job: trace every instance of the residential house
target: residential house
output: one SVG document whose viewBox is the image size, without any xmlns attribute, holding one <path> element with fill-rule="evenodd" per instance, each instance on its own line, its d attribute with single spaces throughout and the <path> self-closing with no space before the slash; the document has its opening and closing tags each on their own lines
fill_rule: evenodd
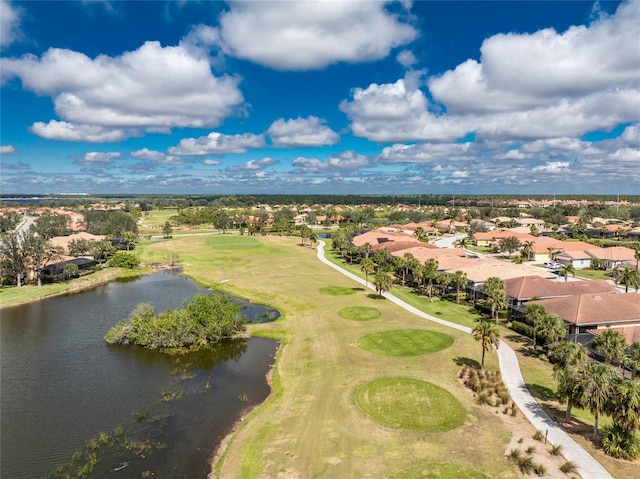
<svg viewBox="0 0 640 479">
<path fill-rule="evenodd" d="M 589 255 L 594 259 L 599 260 L 605 269 L 610 270 L 615 269 L 617 266 L 627 262 L 635 262 L 635 250 L 625 247 L 592 248 L 585 251 Z"/>
<path fill-rule="evenodd" d="M 581 335 L 586 334 L 591 330 L 598 330 L 612 328 L 640 328 L 640 294 L 630 293 L 621 293 L 619 294 L 582 294 L 570 296 L 532 301 L 532 303 L 541 304 L 549 314 L 555 314 L 559 316 L 567 323 L 569 335 L 573 335 L 583 343 L 589 342 L 590 338 Z"/>
</svg>

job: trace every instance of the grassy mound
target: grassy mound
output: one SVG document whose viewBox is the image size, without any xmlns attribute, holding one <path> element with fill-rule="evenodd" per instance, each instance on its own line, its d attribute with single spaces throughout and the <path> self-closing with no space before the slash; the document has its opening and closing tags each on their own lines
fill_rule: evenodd
<svg viewBox="0 0 640 479">
<path fill-rule="evenodd" d="M 358 346 L 363 349 L 372 353 L 381 355 L 402 357 L 420 355 L 439 351 L 448 348 L 454 341 L 452 337 L 445 334 L 427 330 L 404 329 L 402 330 L 393 330 L 374 333 L 361 337 L 358 342 Z"/>
<path fill-rule="evenodd" d="M 343 318 L 361 322 L 368 321 L 375 319 L 381 316 L 381 313 L 378 309 L 369 307 L 349 307 L 343 309 L 339 311 L 339 315 Z"/>
<path fill-rule="evenodd" d="M 320 293 L 326 295 L 348 295 L 356 293 L 356 289 L 342 286 L 329 286 L 320 288 Z"/>
<path fill-rule="evenodd" d="M 428 463 L 415 466 L 388 477 L 388 479 L 457 479 L 461 478 L 468 479 L 489 479 L 489 477 L 479 472 L 465 467 L 452 464 L 430 464 Z"/>
<path fill-rule="evenodd" d="M 428 382 L 409 378 L 393 377 L 388 377 L 375 380 L 365 384 L 356 391 L 355 400 L 359 408 L 379 422 L 393 427 L 433 432 L 453 429 L 463 424 L 465 417 L 465 410 L 461 403 L 451 394 L 446 390 Z"/>
<path fill-rule="evenodd" d="M 263 246 L 258 239 L 250 236 L 230 235 L 222 235 L 214 236 L 216 235 L 207 237 L 207 245 L 212 248 L 222 250 L 238 250 L 247 249 L 260 248 Z"/>
</svg>

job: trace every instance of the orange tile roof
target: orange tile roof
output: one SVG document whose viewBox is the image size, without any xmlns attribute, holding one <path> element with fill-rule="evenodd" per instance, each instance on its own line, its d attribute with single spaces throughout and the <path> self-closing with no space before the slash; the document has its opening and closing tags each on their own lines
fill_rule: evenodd
<svg viewBox="0 0 640 479">
<path fill-rule="evenodd" d="M 560 297 L 579 294 L 596 293 L 617 293 L 616 288 L 603 280 L 597 280 L 562 282 L 552 280 L 537 276 L 524 276 L 521 277 L 504 280 L 506 294 L 511 297 L 521 300 L 527 300 L 535 297 L 540 298 Z"/>
<path fill-rule="evenodd" d="M 621 293 L 619 294 L 585 294 L 542 300 L 534 302 L 543 305 L 548 313 L 556 314 L 568 322 L 578 325 L 594 325 L 640 321 L 640 294 L 630 293 Z"/>
</svg>

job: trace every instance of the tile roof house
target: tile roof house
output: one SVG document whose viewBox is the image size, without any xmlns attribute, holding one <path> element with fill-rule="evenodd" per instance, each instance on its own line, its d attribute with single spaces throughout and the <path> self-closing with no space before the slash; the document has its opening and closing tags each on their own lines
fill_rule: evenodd
<svg viewBox="0 0 640 479">
<path fill-rule="evenodd" d="M 352 243 L 356 246 L 362 246 L 368 243 L 372 246 L 382 243 L 393 242 L 412 242 L 419 245 L 425 244 L 411 235 L 393 228 L 383 228 L 385 227 L 372 230 L 356 236 L 353 238 Z"/>
<path fill-rule="evenodd" d="M 569 334 L 584 333 L 592 329 L 598 329 L 632 327 L 640 327 L 640 294 L 630 293 L 621 293 L 619 294 L 583 294 L 557 298 L 545 299 L 532 302 L 542 305 L 548 313 L 560 316 L 569 326 Z"/>
<path fill-rule="evenodd" d="M 584 294 L 604 294 L 619 293 L 616 288 L 604 280 L 593 280 L 562 282 L 547 279 L 537 275 L 535 276 L 525 276 L 516 278 L 508 279 L 504 281 L 506 293 L 512 305 L 521 305 L 534 298 L 539 299 L 544 299 Z"/>
<path fill-rule="evenodd" d="M 614 269 L 619 265 L 628 262 L 635 262 L 635 250 L 625 247 L 592 248 L 593 249 L 586 250 L 587 254 L 591 255 L 592 259 L 596 259 L 601 261 L 605 269 Z"/>
</svg>

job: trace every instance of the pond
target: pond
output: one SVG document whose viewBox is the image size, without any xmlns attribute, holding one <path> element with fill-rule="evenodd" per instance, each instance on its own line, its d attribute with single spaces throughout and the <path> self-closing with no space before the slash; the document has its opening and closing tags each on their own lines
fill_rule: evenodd
<svg viewBox="0 0 640 479">
<path fill-rule="evenodd" d="M 2 436 L 0 462 L 1 477 L 28 478 L 50 477 L 57 468 L 77 471 L 95 454 L 92 478 L 135 477 L 152 474 L 154 478 L 206 478 L 210 470 L 210 460 L 218 444 L 247 410 L 265 399 L 270 392 L 265 376 L 275 360 L 277 342 L 263 337 L 233 342 L 211 351 L 174 356 L 133 347 L 107 345 L 103 338 L 106 332 L 141 302 L 151 303 L 158 313 L 170 307 L 180 308 L 184 300 L 206 290 L 175 272 L 160 272 L 131 281 L 110 283 L 82 293 L 54 298 L 2 310 L 0 318 L 0 420 Z M 277 311 L 246 302 L 243 312 L 251 321 L 273 320 L 278 316 Z M 71 463 L 75 451 L 77 460 Z"/>
</svg>

